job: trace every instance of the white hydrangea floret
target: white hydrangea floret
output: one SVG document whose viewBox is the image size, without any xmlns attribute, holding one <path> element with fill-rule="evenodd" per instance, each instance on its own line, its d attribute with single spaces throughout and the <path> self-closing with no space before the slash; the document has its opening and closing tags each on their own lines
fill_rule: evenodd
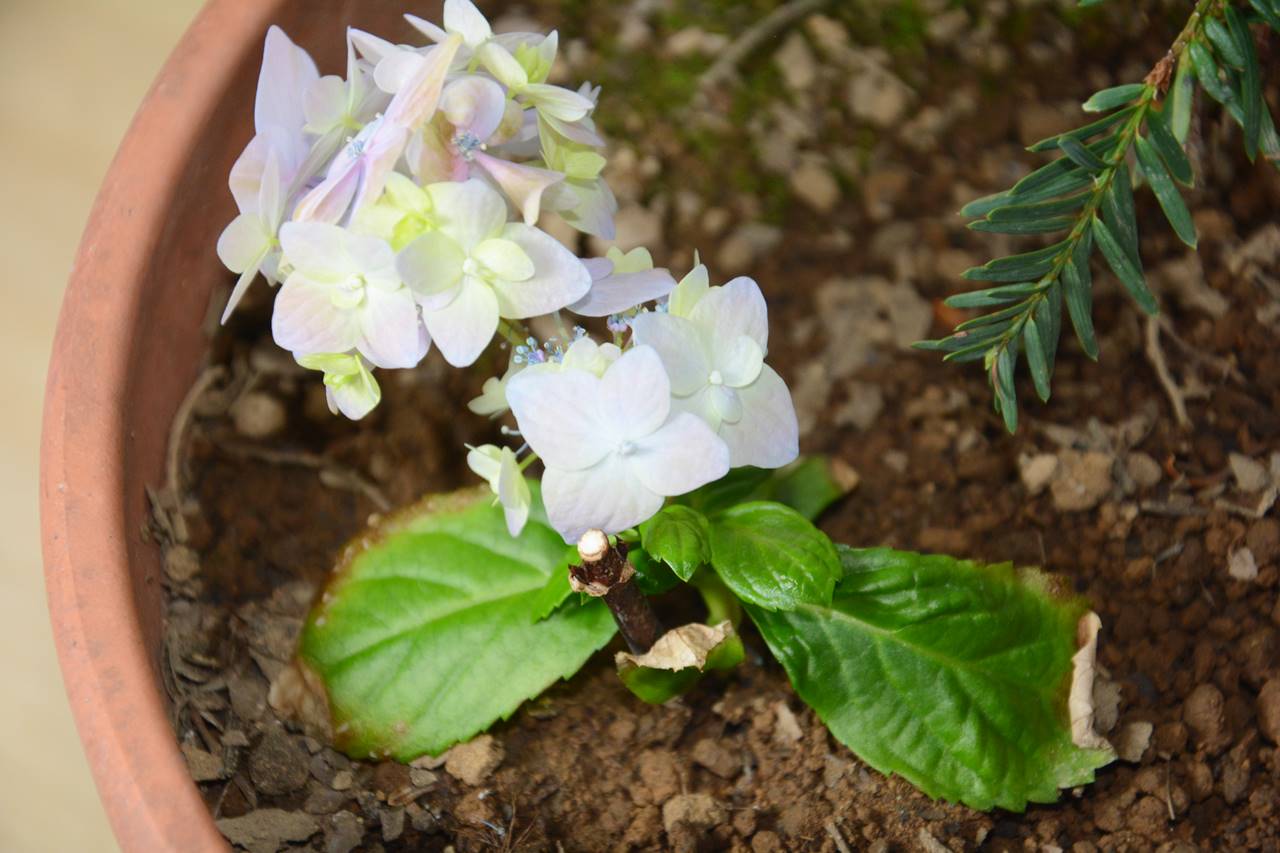
<svg viewBox="0 0 1280 853">
<path fill-rule="evenodd" d="M 297 361 L 302 367 L 323 372 L 327 403 L 331 412 L 335 414 L 340 412 L 349 419 L 359 420 L 375 408 L 381 400 L 381 391 L 369 368 L 369 363 L 358 354 L 349 353 L 341 354 L 318 353 L 299 357 Z"/>
<path fill-rule="evenodd" d="M 497 191 L 480 180 L 438 183 L 426 187 L 440 226 L 420 236 L 401 251 L 397 266 L 404 281 L 412 288 L 421 308 L 427 329 L 446 360 L 456 367 L 473 363 L 495 334 L 500 318 L 523 319 L 556 311 L 584 296 L 591 284 L 590 274 L 580 260 L 548 234 L 519 222 L 509 222 L 506 202 Z"/>
<path fill-rule="evenodd" d="M 356 350 L 378 368 L 405 368 L 417 365 L 426 354 L 430 341 L 417 315 L 413 294 L 402 282 L 396 270 L 396 257 L 390 246 L 379 238 L 354 234 L 345 229 L 328 224 L 290 222 L 280 230 L 285 260 L 293 268 L 275 301 L 271 328 L 277 344 L 299 356 Z"/>
<path fill-rule="evenodd" d="M 798 425 L 791 396 L 782 378 L 764 363 L 768 339 L 767 306 L 757 283 L 741 276 L 720 287 L 708 288 L 705 269 L 700 267 L 673 291 L 667 313 L 642 313 L 631 321 L 635 343 L 657 350 L 670 377 L 675 410 L 694 413 L 704 420 L 729 447 L 733 466 L 782 467 L 798 456 Z"/>
<path fill-rule="evenodd" d="M 516 454 L 508 447 L 499 448 L 490 444 L 470 448 L 466 461 L 471 470 L 487 482 L 503 507 L 505 519 L 509 533 L 514 537 L 519 535 L 528 520 L 531 504 L 531 491 L 523 476 Z"/>
<path fill-rule="evenodd" d="M 278 25 L 268 29 L 255 99 L 255 135 L 233 165 L 228 183 L 240 213 L 218 238 L 217 253 L 224 265 L 240 276 L 224 309 L 221 322 L 225 323 L 259 272 L 271 285 L 275 285 L 279 253 L 278 233 L 295 188 L 323 165 L 308 154 L 306 119 L 302 106 L 305 94 L 321 79 L 315 64 L 307 52 L 293 43 Z"/>
<path fill-rule="evenodd" d="M 729 470 L 729 449 L 700 418 L 684 412 L 671 416 L 670 382 L 655 349 L 640 346 L 623 353 L 599 376 L 580 368 L 554 371 L 526 370 L 512 378 L 506 394 L 523 436 L 545 465 L 541 491 L 551 525 L 569 542 L 575 542 L 586 530 L 597 528 L 613 534 L 641 523 L 657 512 L 666 497 L 682 494 L 723 477 Z"/>
</svg>

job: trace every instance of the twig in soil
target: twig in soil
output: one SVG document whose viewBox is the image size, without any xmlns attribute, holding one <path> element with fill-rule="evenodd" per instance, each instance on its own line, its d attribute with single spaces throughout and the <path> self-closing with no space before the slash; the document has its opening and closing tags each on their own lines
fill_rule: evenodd
<svg viewBox="0 0 1280 853">
<path fill-rule="evenodd" d="M 1138 506 L 1142 512 L 1152 515 L 1168 517 L 1195 517 L 1207 515 L 1209 509 L 1193 504 L 1180 504 L 1152 501 L 1144 501 Z"/>
<path fill-rule="evenodd" d="M 273 465 L 302 467 L 317 470 L 320 481 L 327 487 L 355 492 L 364 495 L 383 512 L 389 512 L 393 506 L 380 489 L 357 472 L 316 454 L 300 451 L 277 450 L 236 442 L 218 442 L 217 446 L 229 455 L 238 458 L 264 462 Z"/>
<path fill-rule="evenodd" d="M 1215 500 L 1215 507 L 1242 517 L 1255 520 L 1263 518 L 1275 504 L 1280 495 L 1280 488 L 1274 484 L 1260 494 L 1257 504 L 1253 507 L 1243 506 L 1220 497 Z"/>
<path fill-rule="evenodd" d="M 792 0 L 773 11 L 742 33 L 721 53 L 719 57 L 701 76 L 698 86 L 700 92 L 705 93 L 721 84 L 737 78 L 737 66 L 767 41 L 801 18 L 818 10 L 828 4 L 832 0 Z"/>
<path fill-rule="evenodd" d="M 1161 385 L 1173 408 L 1176 421 L 1181 429 L 1189 430 L 1191 426 L 1182 389 L 1178 385 L 1172 376 L 1159 341 L 1160 325 L 1157 317 L 1148 317 L 1145 326 L 1145 353 L 1154 370 Z"/>
<path fill-rule="evenodd" d="M 605 600 L 625 641 L 633 654 L 647 653 L 662 633 L 660 625 L 647 599 L 634 582 L 635 569 L 626 558 L 627 547 L 625 542 L 619 541 L 614 545 L 610 544 L 608 536 L 601 530 L 590 530 L 579 539 L 578 550 L 582 565 L 569 565 L 570 582 L 573 589 Z"/>
<path fill-rule="evenodd" d="M 1200 350 L 1177 334 L 1171 321 L 1165 315 L 1157 315 L 1155 319 L 1159 322 L 1161 331 L 1177 344 L 1184 353 L 1195 361 L 1206 366 L 1219 374 L 1221 379 L 1230 379 L 1240 385 L 1247 384 L 1244 376 L 1240 372 L 1232 359 L 1228 358 L 1222 358 Z"/>
<path fill-rule="evenodd" d="M 832 840 L 838 852 L 839 853 L 851 853 L 851 849 L 833 819 L 829 819 L 824 826 L 825 831 Z"/>
<path fill-rule="evenodd" d="M 223 366 L 214 366 L 202 372 L 184 398 L 175 415 L 169 431 L 166 461 L 166 486 L 175 501 L 184 493 L 182 477 L 181 453 L 188 428 L 194 418 L 194 411 L 198 403 L 210 386 L 224 378 L 226 371 Z"/>
</svg>

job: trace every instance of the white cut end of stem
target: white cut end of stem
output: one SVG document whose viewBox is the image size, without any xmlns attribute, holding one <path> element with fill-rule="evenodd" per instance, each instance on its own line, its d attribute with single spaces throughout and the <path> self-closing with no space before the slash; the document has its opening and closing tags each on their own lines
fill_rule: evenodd
<svg viewBox="0 0 1280 853">
<path fill-rule="evenodd" d="M 603 558 L 610 548 L 608 537 L 602 530 L 592 529 L 583 534 L 577 545 L 579 556 L 585 562 L 596 562 Z"/>
<path fill-rule="evenodd" d="M 1094 716 L 1095 712 L 1093 699 L 1094 683 L 1097 673 L 1095 668 L 1098 636 L 1101 626 L 1101 619 L 1092 611 L 1081 617 L 1078 626 L 1079 649 L 1072 659 L 1073 671 L 1068 700 L 1072 741 L 1080 748 L 1112 750 L 1111 744 L 1094 730 Z"/>
</svg>

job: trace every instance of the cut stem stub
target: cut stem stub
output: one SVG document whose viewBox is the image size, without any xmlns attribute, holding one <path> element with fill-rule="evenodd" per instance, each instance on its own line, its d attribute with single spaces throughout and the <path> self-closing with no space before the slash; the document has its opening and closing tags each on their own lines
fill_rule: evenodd
<svg viewBox="0 0 1280 853">
<path fill-rule="evenodd" d="M 611 545 L 608 535 L 599 530 L 589 530 L 579 539 L 578 550 L 582 563 L 568 567 L 571 586 L 575 591 L 603 599 L 610 610 L 622 636 L 633 654 L 642 654 L 649 651 L 663 631 L 647 599 L 634 582 L 635 570 L 627 558 L 627 545 L 621 541 Z"/>
</svg>

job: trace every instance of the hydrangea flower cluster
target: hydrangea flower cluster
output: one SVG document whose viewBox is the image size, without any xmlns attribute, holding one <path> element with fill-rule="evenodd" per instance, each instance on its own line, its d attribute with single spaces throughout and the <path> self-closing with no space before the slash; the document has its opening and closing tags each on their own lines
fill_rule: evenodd
<svg viewBox="0 0 1280 853">
<path fill-rule="evenodd" d="M 445 0 L 443 27 L 406 15 L 430 43 L 416 47 L 394 44 L 364 31 L 348 30 L 346 77 L 321 76 L 312 58 L 275 26 L 268 32 L 255 106 L 255 135 L 231 170 L 230 187 L 240 212 L 218 240 L 218 257 L 239 277 L 225 310 L 224 322 L 259 275 L 275 286 L 272 335 L 303 366 L 323 373 L 330 409 L 359 420 L 381 401 L 375 368 L 413 368 L 434 348 L 453 367 L 472 366 L 497 336 L 513 349 L 505 375 L 488 379 L 468 408 L 481 415 L 513 417 L 520 447 L 471 447 L 467 462 L 502 501 L 511 535 L 520 534 L 533 498 L 524 471 L 537 459 L 543 464 L 542 496 L 551 524 L 571 542 L 590 528 L 617 533 L 646 521 L 670 498 L 715 481 L 737 466 L 780 467 L 798 455 L 797 421 L 787 387 L 765 362 L 768 312 L 758 285 L 745 277 L 714 288 L 700 263 L 679 284 L 642 249 L 583 260 L 537 226 L 545 211 L 556 214 L 581 232 L 612 240 L 617 205 L 604 179 L 605 145 L 592 120 L 599 91 L 586 84 L 576 91 L 547 83 L 558 50 L 558 34 L 496 33 L 471 0 Z M 600 319 L 608 340 L 601 344 L 580 327 L 541 343 L 523 322 L 547 314 L 564 330 L 563 312 Z"/>
</svg>

